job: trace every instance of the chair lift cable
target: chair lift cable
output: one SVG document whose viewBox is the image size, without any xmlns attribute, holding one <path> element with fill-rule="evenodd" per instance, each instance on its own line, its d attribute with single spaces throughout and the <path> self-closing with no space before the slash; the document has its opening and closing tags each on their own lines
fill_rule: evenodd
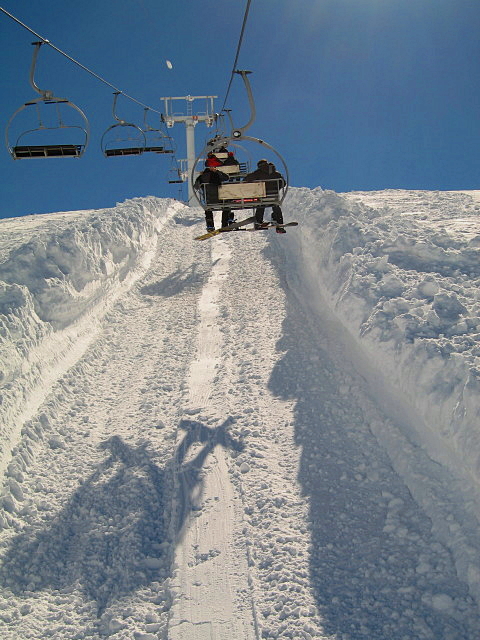
<svg viewBox="0 0 480 640">
<path fill-rule="evenodd" d="M 93 71 L 82 64 L 50 42 L 48 39 L 44 38 L 32 29 L 2 7 L 0 7 L 0 10 L 18 24 L 27 30 L 44 43 L 49 45 L 49 46 L 72 62 L 97 79 L 106 85 L 110 87 L 130 100 L 145 108 L 146 107 L 155 112 L 161 115 L 161 112 L 143 103 L 121 90 Z"/>
<path fill-rule="evenodd" d="M 231 87 L 236 70 L 241 47 L 248 17 L 250 7 L 251 3 L 251 0 L 247 0 L 247 4 L 244 15 L 243 22 L 237 48 L 236 55 L 233 66 L 230 79 L 221 112 L 225 111 L 225 107 Z"/>
<path fill-rule="evenodd" d="M 145 104 L 121 90 L 117 87 L 66 53 L 36 32 L 31 28 L 1 6 L 0 11 L 24 28 L 44 43 L 49 45 L 49 46 L 85 71 L 126 98 L 147 109 L 162 116 L 162 112 L 150 106 Z M 174 151 L 173 156 L 174 161 L 179 167 L 179 162 Z"/>
</svg>

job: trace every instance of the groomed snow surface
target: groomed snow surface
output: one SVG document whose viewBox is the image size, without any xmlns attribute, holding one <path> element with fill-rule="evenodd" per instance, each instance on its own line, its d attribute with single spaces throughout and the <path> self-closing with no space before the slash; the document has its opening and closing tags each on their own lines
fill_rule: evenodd
<svg viewBox="0 0 480 640">
<path fill-rule="evenodd" d="M 476 192 L 423 192 L 393 191 L 345 194 L 292 188 L 284 208 L 285 219 L 300 222 L 286 233 L 238 231 L 198 243 L 192 239 L 204 230 L 203 212 L 170 199 L 138 198 L 111 208 L 0 220 L 0 423 L 2 488 L 0 518 L 0 635 L 3 640 L 103 640 L 257 640 L 264 638 L 351 640 L 478 640 L 480 636 L 480 194 Z"/>
</svg>

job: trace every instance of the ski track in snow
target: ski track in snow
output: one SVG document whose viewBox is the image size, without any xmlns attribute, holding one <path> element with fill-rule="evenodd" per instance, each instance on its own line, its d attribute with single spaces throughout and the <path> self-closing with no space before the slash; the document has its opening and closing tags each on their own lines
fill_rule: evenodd
<svg viewBox="0 0 480 640">
<path fill-rule="evenodd" d="M 212 420 L 222 421 L 222 407 L 210 399 L 215 385 L 223 386 L 222 380 L 216 376 L 222 353 L 222 335 L 218 325 L 220 289 L 222 282 L 228 277 L 230 253 L 226 244 L 221 242 L 211 244 L 212 264 L 209 279 L 205 284 L 198 303 L 199 319 L 197 354 L 190 367 L 187 389 L 186 415 L 196 419 L 186 418 L 181 423 L 187 431 L 180 436 L 178 448 L 181 453 L 176 470 L 177 497 L 176 516 L 183 524 L 183 531 L 176 523 L 175 528 L 178 538 L 172 581 L 173 604 L 168 635 L 171 640 L 207 640 L 211 638 L 253 638 L 253 621 L 248 611 L 247 557 L 235 549 L 235 522 L 238 518 L 239 502 L 229 477 L 224 451 L 226 422 L 215 428 L 205 426 Z"/>
<path fill-rule="evenodd" d="M 12 458 L 6 483 L 15 499 L 2 532 L 0 632 L 4 640 L 110 638 L 117 640 L 258 640 L 262 638 L 345 640 L 474 640 L 480 636 L 479 612 L 464 582 L 457 576 L 454 558 L 422 504 L 409 489 L 384 435 L 397 419 L 350 362 L 349 346 L 327 304 L 289 269 L 289 255 L 294 255 L 296 229 L 281 238 L 270 232 L 232 233 L 202 243 L 191 240 L 200 228 L 170 224 L 148 273 L 119 299 L 103 321 L 102 330 L 82 357 L 54 385 L 37 413 L 28 422 Z M 431 491 L 448 502 L 441 470 L 425 472 Z M 422 452 L 413 446 L 408 452 L 413 464 L 423 465 Z"/>
</svg>

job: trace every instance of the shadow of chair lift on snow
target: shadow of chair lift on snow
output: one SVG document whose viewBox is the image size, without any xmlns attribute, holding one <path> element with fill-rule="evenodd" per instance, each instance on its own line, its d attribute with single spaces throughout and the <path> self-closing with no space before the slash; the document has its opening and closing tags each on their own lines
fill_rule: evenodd
<svg viewBox="0 0 480 640">
<path fill-rule="evenodd" d="M 175 464 L 179 488 L 177 506 L 177 518 L 176 531 L 179 536 L 190 512 L 201 510 L 201 501 L 203 482 L 202 478 L 205 464 L 208 457 L 219 444 L 225 449 L 230 449 L 240 453 L 244 448 L 243 442 L 233 439 L 226 429 L 232 423 L 234 419 L 228 418 L 219 426 L 214 428 L 208 427 L 196 420 L 184 419 L 179 423 L 179 428 L 187 432 L 176 450 Z"/>
<path fill-rule="evenodd" d="M 170 460 L 163 469 L 155 462 L 155 454 L 146 442 L 135 447 L 114 435 L 99 446 L 108 456 L 78 488 L 58 514 L 43 528 L 29 526 L 13 539 L 4 557 L 0 572 L 0 584 L 17 595 L 28 597 L 33 592 L 78 588 L 88 599 L 95 602 L 98 617 L 115 601 L 154 581 L 160 582 L 170 575 L 172 546 L 169 534 L 171 518 L 175 517 L 175 540 L 180 535 L 190 511 L 198 509 L 197 496 L 201 495 L 202 469 L 208 456 L 217 445 L 240 451 L 243 445 L 228 434 L 227 427 L 232 421 L 228 418 L 221 426 L 212 428 L 194 420 L 182 420 L 179 427 L 185 434 Z M 173 479 L 175 472 L 178 477 L 178 496 L 172 501 Z M 181 506 L 172 517 L 172 502 Z M 194 455 L 186 460 L 193 448 Z"/>
<path fill-rule="evenodd" d="M 277 349 L 282 355 L 273 368 L 268 387 L 275 397 L 294 403 L 294 437 L 300 456 L 297 479 L 303 495 L 308 503 L 311 546 L 309 550 L 309 579 L 325 635 L 329 637 L 367 638 L 371 640 L 402 640 L 407 637 L 460 638 L 480 637 L 472 628 L 473 615 L 461 617 L 464 612 L 436 611 L 418 595 L 431 590 L 467 598 L 468 588 L 458 578 L 454 569 L 435 572 L 434 577 L 416 572 L 423 554 L 432 554 L 434 564 L 442 565 L 449 554 L 437 543 L 430 519 L 413 497 L 408 487 L 397 474 L 387 453 L 370 430 L 368 410 L 364 416 L 362 401 L 344 390 L 354 379 L 348 366 L 337 374 L 338 364 L 331 359 L 329 349 L 318 339 L 315 321 L 311 325 L 293 303 L 283 323 Z M 431 475 L 438 472 L 438 465 L 424 453 L 421 469 L 432 467 Z M 394 532 L 384 529 L 389 517 L 396 525 Z M 426 635 L 415 630 L 416 622 L 425 623 Z M 409 535 L 398 535 L 404 524 Z M 412 617 L 404 616 L 411 606 Z"/>
<path fill-rule="evenodd" d="M 140 294 L 148 296 L 160 296 L 166 298 L 175 296 L 188 289 L 195 289 L 202 286 L 206 276 L 197 270 L 197 265 L 192 265 L 182 270 L 177 270 L 161 280 L 144 285 L 140 290 Z"/>
</svg>

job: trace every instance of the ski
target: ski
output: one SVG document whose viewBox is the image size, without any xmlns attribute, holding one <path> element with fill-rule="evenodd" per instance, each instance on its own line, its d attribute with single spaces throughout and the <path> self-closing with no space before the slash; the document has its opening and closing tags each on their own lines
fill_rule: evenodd
<svg viewBox="0 0 480 640">
<path fill-rule="evenodd" d="M 248 224 L 253 224 L 255 221 L 255 216 L 250 217 L 245 219 L 231 224 L 225 227 L 220 228 L 212 231 L 207 232 L 199 236 L 195 237 L 195 240 L 205 240 L 220 234 L 220 233 L 232 231 L 244 226 Z"/>
</svg>

